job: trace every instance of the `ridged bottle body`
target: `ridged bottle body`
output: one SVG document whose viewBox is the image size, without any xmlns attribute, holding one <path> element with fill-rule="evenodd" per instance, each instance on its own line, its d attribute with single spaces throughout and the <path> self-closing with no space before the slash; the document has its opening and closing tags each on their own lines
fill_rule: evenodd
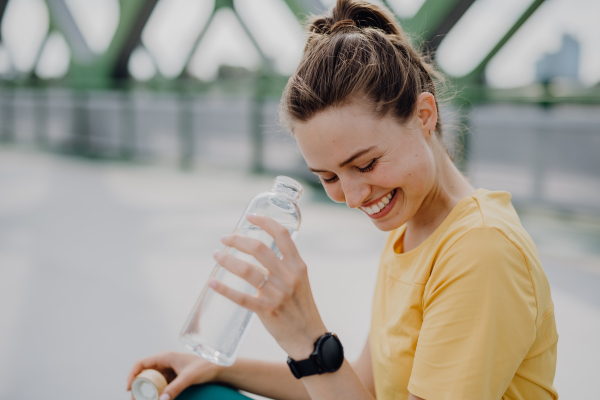
<svg viewBox="0 0 600 400">
<path fill-rule="evenodd" d="M 222 366 L 229 366 L 234 363 L 241 344 L 254 313 L 240 306 L 214 291 L 206 283 L 180 334 L 180 340 L 189 348 L 207 360 Z M 235 229 L 234 233 L 259 240 L 281 257 L 280 253 L 273 238 L 260 228 L 250 223 L 245 217 L 249 212 L 268 216 L 287 228 L 293 240 L 300 226 L 301 217 L 297 202 L 303 191 L 302 186 L 293 179 L 281 176 L 276 178 L 272 189 L 255 197 L 249 204 Z M 257 290 L 254 286 L 217 264 L 214 268 L 210 277 L 240 292 L 255 295 Z M 255 258 L 234 248 L 227 247 L 224 251 L 237 258 L 256 265 L 259 269 L 265 269 Z"/>
</svg>

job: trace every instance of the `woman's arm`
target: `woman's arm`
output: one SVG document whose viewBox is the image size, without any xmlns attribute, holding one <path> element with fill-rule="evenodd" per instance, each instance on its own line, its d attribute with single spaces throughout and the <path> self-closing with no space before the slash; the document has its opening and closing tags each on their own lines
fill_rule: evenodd
<svg viewBox="0 0 600 400">
<path fill-rule="evenodd" d="M 340 399 L 351 400 L 373 400 L 374 396 L 369 391 L 360 380 L 357 375 L 348 362 L 345 359 L 342 367 L 337 371 L 333 373 L 327 373 L 320 375 L 314 375 L 302 378 L 302 380 L 312 400 Z"/>
<path fill-rule="evenodd" d="M 294 378 L 288 367 L 285 363 L 274 363 L 252 360 L 240 359 L 230 367 L 219 366 L 209 362 L 194 354 L 173 352 L 164 352 L 137 361 L 132 368 L 127 379 L 127 390 L 129 391 L 135 377 L 144 369 L 155 369 L 166 377 L 168 384 L 162 394 L 161 398 L 176 399 L 183 390 L 192 385 L 214 382 L 224 383 L 249 392 L 280 400 L 310 400 L 302 382 Z"/>
<path fill-rule="evenodd" d="M 216 379 L 231 385 L 239 389 L 266 397 L 281 400 L 307 400 L 311 399 L 302 381 L 295 378 L 292 374 L 287 364 L 266 362 L 246 359 L 240 359 L 231 367 L 223 369 Z M 355 374 L 372 396 L 375 397 L 374 381 L 372 372 L 370 346 L 368 338 L 360 356 L 351 366 Z M 409 400 L 422 400 L 421 398 L 414 397 Z"/>
<path fill-rule="evenodd" d="M 293 376 L 287 364 L 246 359 L 238 359 L 231 367 L 223 368 L 215 379 L 217 381 L 231 385 L 238 389 L 273 399 L 282 400 L 310 400 L 310 397 L 302 382 Z"/>
<path fill-rule="evenodd" d="M 372 366 L 370 346 L 369 339 L 367 339 L 364 347 L 362 352 L 357 361 L 352 363 L 352 367 L 360 380 L 374 398 L 376 397 L 375 390 L 374 379 L 373 375 Z"/>
</svg>

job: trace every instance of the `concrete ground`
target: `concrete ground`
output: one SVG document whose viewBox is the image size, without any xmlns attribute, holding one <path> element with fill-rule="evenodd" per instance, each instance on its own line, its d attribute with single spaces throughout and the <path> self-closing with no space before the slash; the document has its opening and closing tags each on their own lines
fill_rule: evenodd
<svg viewBox="0 0 600 400">
<path fill-rule="evenodd" d="M 178 333 L 213 266 L 212 251 L 220 246 L 219 236 L 232 230 L 246 204 L 255 194 L 269 189 L 273 178 L 201 167 L 189 174 L 155 167 L 113 163 L 98 163 L 0 147 L 0 399 L 24 400 L 39 399 L 128 399 L 124 381 L 134 360 L 164 350 L 186 351 L 178 341 Z M 559 333 L 559 362 L 555 384 L 562 399 L 600 399 L 596 383 L 600 369 L 600 218 L 566 217 L 524 209 L 522 221 L 537 243 L 552 289 Z M 301 204 L 304 220 L 296 243 L 309 268 L 315 298 L 328 328 L 341 336 L 349 359 L 358 356 L 368 332 L 370 308 L 378 262 L 385 234 L 377 230 L 362 213 L 323 200 L 320 194 L 308 190 Z M 242 348 L 241 356 L 284 361 L 286 356 L 256 319 Z"/>
</svg>

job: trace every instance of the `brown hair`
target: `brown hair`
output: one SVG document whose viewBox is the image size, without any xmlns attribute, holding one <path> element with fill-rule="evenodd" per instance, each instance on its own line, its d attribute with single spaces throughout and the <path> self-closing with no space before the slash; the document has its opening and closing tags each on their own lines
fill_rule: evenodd
<svg viewBox="0 0 600 400">
<path fill-rule="evenodd" d="M 440 75 L 423 55 L 415 49 L 389 10 L 363 0 L 337 0 L 335 6 L 324 15 L 315 17 L 308 24 L 308 38 L 302 59 L 296 71 L 290 78 L 285 88 L 280 105 L 280 118 L 288 129 L 292 130 L 294 122 L 306 121 L 319 112 L 331 106 L 340 106 L 362 97 L 369 102 L 378 117 L 382 117 L 390 113 L 401 123 L 406 122 L 413 114 L 418 96 L 425 91 L 434 95 L 438 109 L 438 120 L 435 131 L 441 140 L 442 128 L 434 79 L 442 79 Z"/>
</svg>

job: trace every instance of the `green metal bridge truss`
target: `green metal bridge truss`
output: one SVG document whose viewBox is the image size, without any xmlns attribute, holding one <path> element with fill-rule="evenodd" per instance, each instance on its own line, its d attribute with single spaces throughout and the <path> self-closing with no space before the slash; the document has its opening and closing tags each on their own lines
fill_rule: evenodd
<svg viewBox="0 0 600 400">
<path fill-rule="evenodd" d="M 138 82 L 129 75 L 128 63 L 133 51 L 141 44 L 142 32 L 159 0 L 119 0 L 120 18 L 114 35 L 107 49 L 101 55 L 92 52 L 64 0 L 45 0 L 49 13 L 49 33 L 59 32 L 64 36 L 72 53 L 67 74 L 59 80 L 42 80 L 32 71 L 28 75 L 0 81 L 0 88 L 3 92 L 5 106 L 9 107 L 13 89 L 55 87 L 67 88 L 79 99 L 75 104 L 74 123 L 76 130 L 72 151 L 82 155 L 95 156 L 90 146 L 86 127 L 89 112 L 85 107 L 89 94 L 96 91 L 115 90 L 123 93 L 123 159 L 133 159 L 133 147 L 128 145 L 127 126 L 133 126 L 128 92 L 140 88 L 153 91 L 176 93 L 178 97 L 179 116 L 180 162 L 182 168 L 192 168 L 194 143 L 192 99 L 195 94 L 210 92 L 217 87 L 220 92 L 249 96 L 253 99 L 250 120 L 253 147 L 252 170 L 258 172 L 263 171 L 263 136 L 261 130 L 263 123 L 263 105 L 267 98 L 279 97 L 288 78 L 276 72 L 272 61 L 264 52 L 236 10 L 234 0 L 216 0 L 211 16 L 195 39 L 194 50 L 201 41 L 216 12 L 223 8 L 232 9 L 260 56 L 261 68 L 255 76 L 220 79 L 209 83 L 188 77 L 185 66 L 178 77 L 171 79 L 158 76 L 146 82 Z M 542 90 L 532 91 L 527 88 L 504 89 L 492 88 L 485 84 L 484 73 L 489 62 L 545 1 L 534 0 L 474 69 L 464 77 L 451 79 L 451 84 L 461 93 L 453 101 L 461 111 L 461 125 L 469 126 L 469 108 L 475 104 L 499 102 L 533 104 L 549 107 L 555 104 L 600 104 L 600 85 L 593 88 L 575 88 L 568 93 L 554 94 L 549 84 L 539 86 Z M 427 52 L 433 55 L 442 41 L 476 0 L 425 0 L 418 12 L 409 19 L 398 19 L 403 28 Z M 310 14 L 317 14 L 325 10 L 320 0 L 283 0 L 301 22 Z M 15 134 L 11 121 L 11 112 L 6 112 L 4 118 L 0 140 L 10 142 Z M 458 145 L 468 150 L 468 134 L 458 136 Z M 0 25 L 6 9 L 9 0 L 0 0 Z M 38 125 L 42 131 L 44 112 L 40 111 Z M 192 50 L 185 63 L 190 61 Z M 466 168 L 464 159 L 461 168 Z M 42 89 L 39 96 L 45 96 Z"/>
<path fill-rule="evenodd" d="M 121 0 L 119 23 L 108 49 L 100 55 L 92 54 L 64 0 L 46 0 L 50 15 L 50 32 L 59 31 L 66 39 L 73 53 L 68 73 L 59 84 L 75 89 L 89 90 L 133 86 L 128 71 L 128 61 L 133 51 L 141 42 L 141 33 L 159 0 Z M 600 103 L 600 91 L 596 89 L 582 89 L 567 95 L 553 96 L 549 89 L 532 96 L 527 94 L 521 89 L 502 89 L 490 88 L 485 85 L 483 77 L 486 65 L 545 1 L 535 0 L 470 74 L 453 81 L 463 94 L 460 99 L 471 103 L 492 102 L 521 102 L 542 104 L 563 103 Z M 420 44 L 428 52 L 434 52 L 442 40 L 476 0 L 426 0 L 420 9 L 412 18 L 399 21 L 405 30 L 413 37 L 419 38 Z M 269 58 L 265 55 L 242 19 L 237 17 L 263 60 L 261 92 L 275 95 L 280 93 L 286 79 L 274 72 Z M 311 13 L 318 13 L 324 9 L 320 0 L 284 0 L 293 13 L 300 19 Z M 154 79 L 145 85 L 157 89 L 181 90 L 185 72 L 177 79 Z M 233 0 L 216 0 L 212 16 L 221 8 L 228 7 L 237 14 Z M 26 86 L 43 84 L 32 72 L 28 78 L 19 80 L 13 84 Z M 187 79 L 184 86 L 191 90 L 200 90 L 207 85 Z M 194 49 L 202 39 L 206 29 L 210 24 L 211 16 L 204 29 L 196 39 Z M 0 0 L 0 24 L 8 1 Z"/>
</svg>

